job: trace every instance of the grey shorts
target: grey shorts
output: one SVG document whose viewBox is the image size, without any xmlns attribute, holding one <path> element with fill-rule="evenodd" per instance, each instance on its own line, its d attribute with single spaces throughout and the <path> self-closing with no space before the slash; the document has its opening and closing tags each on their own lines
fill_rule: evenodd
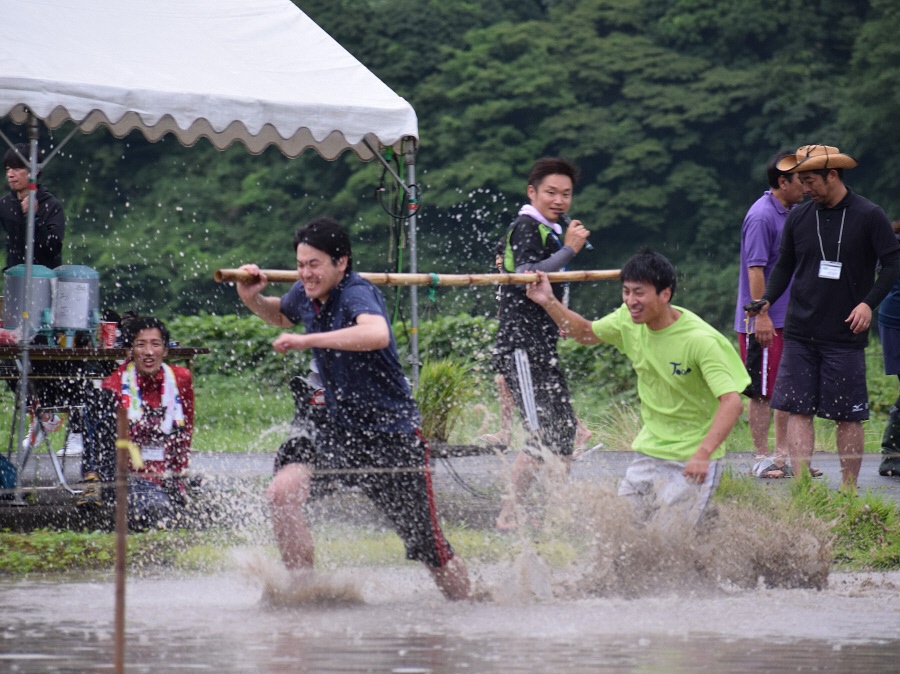
<svg viewBox="0 0 900 674">
<path fill-rule="evenodd" d="M 692 482 L 683 475 L 685 463 L 638 454 L 629 466 L 619 486 L 618 495 L 630 498 L 636 507 L 640 518 L 646 520 L 658 517 L 664 520 L 670 517 L 683 519 L 686 523 L 697 524 L 709 504 L 721 478 L 721 460 L 710 461 L 707 476 L 703 483 Z"/>
<path fill-rule="evenodd" d="M 866 378 L 865 351 L 861 349 L 810 344 L 793 340 L 786 340 L 774 392 L 770 404 L 771 408 L 801 415 L 816 415 L 822 418 L 838 421 L 861 421 L 869 419 L 869 411 Z"/>
</svg>

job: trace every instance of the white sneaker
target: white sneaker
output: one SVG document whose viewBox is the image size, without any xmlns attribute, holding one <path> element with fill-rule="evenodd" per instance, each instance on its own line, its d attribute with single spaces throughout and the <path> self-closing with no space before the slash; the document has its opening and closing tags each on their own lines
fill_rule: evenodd
<svg viewBox="0 0 900 674">
<path fill-rule="evenodd" d="M 47 436 L 43 428 L 43 424 L 32 421 L 26 436 L 22 443 L 22 449 L 26 451 L 30 449 L 39 446 Z"/>
<path fill-rule="evenodd" d="M 22 443 L 23 449 L 27 449 L 37 447 L 42 443 L 48 433 L 54 432 L 60 428 L 62 424 L 62 419 L 55 413 L 50 414 L 44 413 L 40 415 L 40 421 L 33 419 L 30 426 L 26 439 Z"/>
<path fill-rule="evenodd" d="M 69 434 L 64 447 L 57 452 L 57 457 L 63 457 L 78 456 L 82 455 L 84 449 L 83 434 L 74 432 Z"/>
</svg>

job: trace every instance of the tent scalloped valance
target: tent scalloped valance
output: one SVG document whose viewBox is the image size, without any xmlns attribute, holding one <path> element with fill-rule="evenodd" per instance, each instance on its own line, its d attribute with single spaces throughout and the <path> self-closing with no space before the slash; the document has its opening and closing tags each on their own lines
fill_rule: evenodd
<svg viewBox="0 0 900 674">
<path fill-rule="evenodd" d="M 388 87 L 289 0 L 192 0 L 188 4 L 180 0 L 93 0 L 88 4 L 67 0 L 30 0 L 27 12 L 2 0 L 5 39 L 0 47 L 0 113 L 22 124 L 30 112 L 54 129 L 71 120 L 87 133 L 105 124 L 117 138 L 138 129 L 152 142 L 171 132 L 186 146 L 205 136 L 220 150 L 239 140 L 252 153 L 261 153 L 270 143 L 292 158 L 311 148 L 330 160 L 351 149 L 365 161 L 373 156 L 364 139 L 374 148 L 392 146 L 399 150 L 403 138 L 418 138 L 417 118 L 411 105 Z M 35 52 L 34 31 L 38 31 L 44 48 Z"/>
</svg>

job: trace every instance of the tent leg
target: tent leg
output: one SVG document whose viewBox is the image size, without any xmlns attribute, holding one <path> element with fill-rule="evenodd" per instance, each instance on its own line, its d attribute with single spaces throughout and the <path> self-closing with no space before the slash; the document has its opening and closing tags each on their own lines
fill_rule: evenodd
<svg viewBox="0 0 900 674">
<path fill-rule="evenodd" d="M 417 213 L 418 207 L 415 166 L 416 148 L 415 138 L 405 138 L 403 144 L 407 174 L 407 186 L 409 217 L 409 259 L 410 273 L 417 273 Z M 417 389 L 419 376 L 418 309 L 418 294 L 416 286 L 411 286 L 410 291 L 411 308 L 410 312 L 411 324 L 410 345 L 411 378 L 413 389 Z"/>
<path fill-rule="evenodd" d="M 38 119 L 29 112 L 28 133 L 30 144 L 29 185 L 29 203 L 26 228 L 25 272 L 21 324 L 21 356 L 22 370 L 21 375 L 22 393 L 18 401 L 20 411 L 18 425 L 17 460 L 22 449 L 22 443 L 26 435 L 27 403 L 27 394 L 30 370 L 30 360 L 29 347 L 32 335 L 30 330 L 28 312 L 31 307 L 35 220 L 37 205 L 37 178 L 39 170 L 38 157 L 38 140 L 39 134 Z M 20 486 L 20 476 L 17 476 L 17 494 Z"/>
<path fill-rule="evenodd" d="M 363 142 L 373 155 L 390 173 L 407 194 L 409 232 L 408 236 L 409 248 L 409 261 L 410 273 L 417 273 L 417 229 L 418 189 L 415 183 L 416 178 L 415 163 L 417 144 L 416 138 L 407 136 L 403 139 L 402 146 L 407 172 L 406 182 L 396 173 L 390 163 L 386 161 L 370 142 L 364 138 Z M 417 389 L 420 365 L 418 343 L 418 299 L 417 286 L 410 286 L 411 300 L 410 320 L 411 324 L 409 348 L 409 361 L 411 365 L 411 380 L 413 389 Z"/>
</svg>

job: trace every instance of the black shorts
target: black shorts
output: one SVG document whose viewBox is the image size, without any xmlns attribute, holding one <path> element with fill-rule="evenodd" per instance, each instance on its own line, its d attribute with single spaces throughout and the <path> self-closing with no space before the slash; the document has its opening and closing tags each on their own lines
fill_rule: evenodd
<svg viewBox="0 0 900 674">
<path fill-rule="evenodd" d="M 387 518 L 404 543 L 407 558 L 438 568 L 448 563 L 455 554 L 443 534 L 437 516 L 429 460 L 429 446 L 420 433 L 391 433 L 343 429 L 327 423 L 318 431 L 314 447 L 312 442 L 284 443 L 275 464 L 279 468 L 290 463 L 302 463 L 314 467 L 310 501 L 332 492 L 342 486 L 359 488 Z"/>
<path fill-rule="evenodd" d="M 784 351 L 773 396 L 770 402 L 770 408 L 802 415 L 816 415 L 821 418 L 839 421 L 863 421 L 869 418 L 866 374 L 865 353 L 863 349 L 810 344 L 793 340 L 785 340 Z"/>
<path fill-rule="evenodd" d="M 561 456 L 568 456 L 573 453 L 576 430 L 576 419 L 566 381 L 558 365 L 558 358 L 552 357 L 539 358 L 534 354 L 527 354 L 527 365 L 521 357 L 518 365 L 516 352 L 494 355 L 492 365 L 497 373 L 503 375 L 513 397 L 524 427 L 528 430 L 532 428 L 529 418 L 528 408 L 532 407 L 537 423 L 537 430 L 530 433 L 528 441 L 532 443 L 536 440 L 544 447 Z M 540 447 L 533 447 L 531 453 L 539 456 Z M 526 375 L 531 382 L 523 382 L 521 375 Z"/>
</svg>

